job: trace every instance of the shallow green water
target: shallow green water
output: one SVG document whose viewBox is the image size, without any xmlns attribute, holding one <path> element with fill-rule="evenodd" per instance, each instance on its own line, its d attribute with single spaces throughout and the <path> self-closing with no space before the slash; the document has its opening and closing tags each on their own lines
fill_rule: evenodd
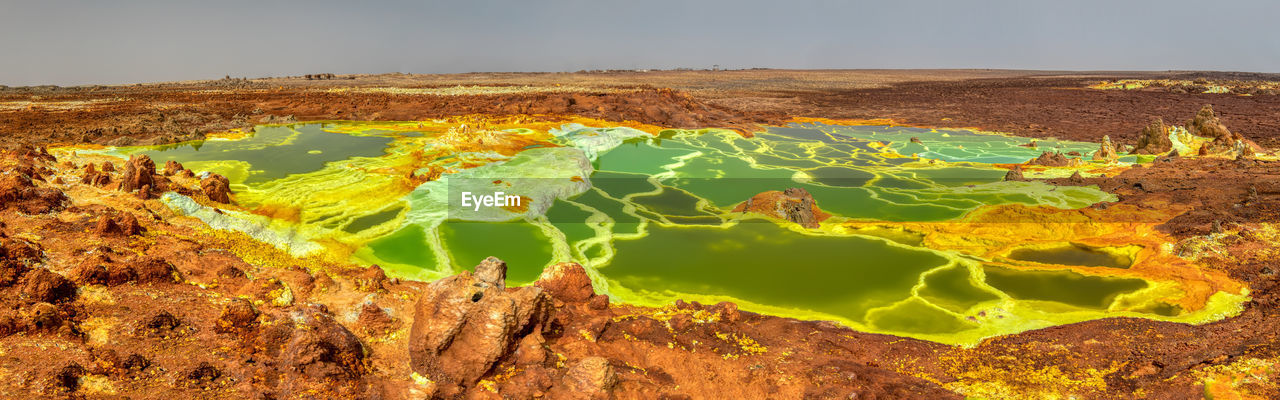
<svg viewBox="0 0 1280 400">
<path fill-rule="evenodd" d="M 844 316 L 857 321 L 868 309 L 887 305 L 903 298 L 917 282 L 922 272 L 948 263 L 947 259 L 928 251 L 886 245 L 882 241 L 858 236 L 840 237 L 806 235 L 788 230 L 772 223 L 743 223 L 727 228 L 650 226 L 648 236 L 641 239 L 616 241 L 618 255 L 604 270 L 606 276 L 627 287 L 664 289 L 678 292 L 730 296 L 758 303 L 803 309 Z"/>
<path fill-rule="evenodd" d="M 1090 308 L 1105 309 L 1116 296 L 1144 288 L 1148 285 L 1140 279 L 1108 278 L 1087 276 L 1071 271 L 1023 271 L 987 265 L 984 269 L 987 283 L 1017 299 L 1049 301 Z"/>
<path fill-rule="evenodd" d="M 252 136 L 237 140 L 213 140 L 160 147 L 141 151 L 150 156 L 159 166 L 170 160 L 177 161 L 194 170 L 207 170 L 225 175 L 237 183 L 252 184 L 265 182 L 296 174 L 319 170 L 327 163 L 358 157 L 373 157 L 383 155 L 392 138 L 384 136 L 359 136 L 325 131 L 323 124 L 304 124 L 293 126 L 260 126 Z M 246 163 L 250 166 L 246 172 L 223 166 L 222 161 L 237 161 Z"/>
<path fill-rule="evenodd" d="M 1089 248 L 1084 246 L 1067 244 L 1062 246 L 1044 249 L 1016 249 L 1009 254 L 1009 259 L 1024 261 L 1030 261 L 1039 263 L 1065 265 L 1090 266 L 1116 268 L 1128 268 L 1132 262 L 1130 258 L 1122 255 L 1112 254 L 1099 250 Z"/>
<path fill-rule="evenodd" d="M 989 322 L 980 316 L 1029 307 L 1037 312 L 1103 316 L 1118 298 L 1150 287 L 1145 280 L 1090 277 L 1076 272 L 1016 270 L 983 264 L 988 260 L 922 247 L 921 235 L 893 228 L 893 222 L 949 221 L 985 205 L 1015 203 L 1077 209 L 1115 198 L 1092 187 L 1056 187 L 1034 182 L 1003 182 L 1004 171 L 989 164 L 1024 162 L 1047 150 L 1091 152 L 1094 144 L 1041 139 L 1036 149 L 1019 146 L 1028 140 L 953 130 L 802 125 L 771 129 L 748 139 L 729 131 L 665 131 L 661 139 L 626 128 L 599 129 L 570 125 L 545 133 L 511 130 L 508 135 L 546 135 L 547 144 L 532 145 L 513 157 L 477 152 L 439 155 L 426 162 L 452 170 L 439 180 L 424 183 L 392 204 L 348 204 L 364 194 L 358 191 L 334 197 L 349 183 L 374 179 L 383 154 L 434 149 L 436 133 L 369 129 L 357 134 L 335 133 L 342 125 L 301 124 L 290 127 L 262 127 L 251 138 L 144 150 L 160 163 L 173 158 L 193 168 L 225 173 L 239 185 L 278 191 L 298 175 L 326 185 L 298 186 L 303 224 L 319 226 L 306 234 L 359 243 L 354 262 L 382 264 L 391 274 L 430 280 L 468 269 L 490 255 L 507 261 L 511 284 L 530 283 L 550 263 L 574 261 L 588 267 L 599 288 L 621 301 L 657 305 L 679 298 L 738 302 L 743 309 L 805 318 L 838 320 L 859 329 L 961 343 L 1045 323 L 1040 319 Z M 758 192 L 803 187 L 832 218 L 817 230 L 730 210 Z M 1059 249 L 1015 251 L 1009 259 L 1047 264 L 1126 268 L 1130 260 L 1073 245 Z M 533 203 L 524 208 L 468 210 L 456 204 L 459 191 L 489 188 L 527 196 Z M 830 230 L 831 224 L 851 220 L 885 221 L 886 227 L 849 231 Z M 1152 306 L 1151 315 L 1177 315 L 1177 307 Z"/>
</svg>

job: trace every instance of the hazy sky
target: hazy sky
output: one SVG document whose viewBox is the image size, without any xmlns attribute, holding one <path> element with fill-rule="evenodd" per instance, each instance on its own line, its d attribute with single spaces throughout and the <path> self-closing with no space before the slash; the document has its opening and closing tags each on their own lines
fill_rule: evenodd
<svg viewBox="0 0 1280 400">
<path fill-rule="evenodd" d="M 1036 69 L 1199 69 L 1280 72 L 1280 1 L 1066 1 L 756 1 L 752 0 L 436 1 L 32 1 L 0 0 L 0 85 L 119 83 L 219 78 L 225 75 L 255 77 L 322 73 L 439 73 L 481 71 L 574 71 L 579 69 L 706 67 L 841 68 L 1013 68 Z"/>
</svg>

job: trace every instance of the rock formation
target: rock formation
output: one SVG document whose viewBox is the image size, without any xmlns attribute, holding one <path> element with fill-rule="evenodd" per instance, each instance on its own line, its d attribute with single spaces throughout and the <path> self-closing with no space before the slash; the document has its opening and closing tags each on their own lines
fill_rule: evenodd
<svg viewBox="0 0 1280 400">
<path fill-rule="evenodd" d="M 93 232 L 97 236 L 102 237 L 118 235 L 129 236 L 140 234 L 146 230 L 139 224 L 137 218 L 132 214 L 126 212 L 115 218 L 112 218 L 105 215 L 100 216 L 94 227 Z"/>
<path fill-rule="evenodd" d="M 1004 178 L 1005 181 L 1024 181 L 1026 180 L 1022 172 L 1020 165 L 1016 165 L 1007 172 Z"/>
<path fill-rule="evenodd" d="M 81 178 L 81 182 L 85 184 L 99 187 L 104 186 L 111 181 L 109 172 L 104 171 L 99 171 L 94 164 L 87 164 L 84 168 Z"/>
<path fill-rule="evenodd" d="M 516 344 L 527 335 L 541 335 L 550 327 L 547 323 L 552 313 L 551 299 L 540 287 L 523 287 L 508 291 L 505 286 L 506 263 L 491 256 L 477 266 L 474 273 L 466 272 L 436 281 L 428 285 L 415 307 L 415 315 L 409 338 L 409 356 L 412 370 L 428 378 L 437 384 L 437 394 L 446 397 L 454 396 L 465 388 L 474 386 L 493 365 L 512 351 Z"/>
<path fill-rule="evenodd" d="M 182 164 L 176 161 L 170 160 L 165 162 L 165 166 L 163 171 L 163 175 L 168 176 L 172 176 L 185 169 Z"/>
<path fill-rule="evenodd" d="M 149 196 L 151 189 L 156 187 L 154 177 L 156 170 L 154 162 L 146 155 L 136 154 L 131 156 L 125 166 L 122 176 L 119 190 L 129 193 L 136 191 L 140 191 L 140 195 L 145 196 Z"/>
<path fill-rule="evenodd" d="M 1071 158 L 1066 156 L 1059 152 L 1048 152 L 1046 151 L 1036 158 L 1029 161 L 1029 164 L 1034 165 L 1057 167 L 1079 166 L 1083 162 L 1077 158 Z"/>
<path fill-rule="evenodd" d="M 1238 133 L 1230 132 L 1215 114 L 1211 105 L 1205 105 L 1194 117 L 1185 124 L 1186 130 L 1193 135 L 1213 139 L 1208 143 L 1203 144 L 1199 151 L 1199 155 L 1223 155 L 1231 157 L 1251 157 L 1264 150 L 1251 140 L 1245 138 Z"/>
<path fill-rule="evenodd" d="M 11 209 L 27 214 L 43 214 L 62 209 L 67 202 L 67 198 L 63 192 L 57 189 L 37 186 L 33 178 L 20 170 L 8 169 L 0 173 L 0 210 Z"/>
<path fill-rule="evenodd" d="M 1118 161 L 1118 155 L 1109 135 L 1104 135 L 1098 151 L 1093 154 L 1092 160 L 1108 163 L 1113 163 Z"/>
<path fill-rule="evenodd" d="M 540 276 L 535 285 L 541 288 L 554 298 L 566 302 L 582 302 L 590 300 L 595 295 L 590 277 L 582 266 L 576 263 L 559 263 L 546 268 Z"/>
<path fill-rule="evenodd" d="M 570 367 L 562 379 L 562 383 L 551 392 L 552 397 L 599 399 L 609 399 L 609 391 L 617 382 L 616 373 L 606 358 L 598 357 L 587 357 Z"/>
<path fill-rule="evenodd" d="M 200 183 L 202 191 L 208 196 L 210 200 L 221 203 L 227 204 L 231 203 L 230 195 L 229 180 L 224 176 L 214 173 L 209 173 L 206 177 L 202 179 Z"/>
<path fill-rule="evenodd" d="M 1068 181 L 1072 183 L 1081 183 L 1085 182 L 1084 178 L 1083 177 L 1077 169 L 1068 179 Z"/>
<path fill-rule="evenodd" d="M 734 208 L 732 212 L 754 212 L 796 223 L 807 228 L 817 228 L 823 220 L 828 219 L 830 215 L 820 210 L 811 195 L 802 188 L 790 188 L 783 191 L 768 191 L 756 195 Z"/>
<path fill-rule="evenodd" d="M 1173 145 L 1169 137 L 1171 127 L 1165 124 L 1161 118 L 1156 118 L 1141 131 L 1139 139 L 1135 147 L 1129 154 L 1141 154 L 1148 155 L 1163 154 L 1171 150 Z"/>
<path fill-rule="evenodd" d="M 1233 138 L 1233 133 L 1223 125 L 1213 110 L 1211 105 L 1204 105 L 1197 113 L 1194 117 L 1185 124 L 1185 128 L 1192 134 L 1197 136 L 1214 139 L 1215 141 L 1222 140 L 1229 140 Z"/>
</svg>

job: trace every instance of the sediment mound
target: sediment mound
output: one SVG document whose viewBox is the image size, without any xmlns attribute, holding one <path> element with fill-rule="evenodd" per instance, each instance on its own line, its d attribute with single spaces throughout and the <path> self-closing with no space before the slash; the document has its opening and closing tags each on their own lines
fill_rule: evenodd
<svg viewBox="0 0 1280 400">
<path fill-rule="evenodd" d="M 768 191 L 756 195 L 734 208 L 732 212 L 756 212 L 770 217 L 782 219 L 799 224 L 807 228 L 818 228 L 821 222 L 830 217 L 830 215 L 820 210 L 811 195 L 804 188 L 789 188 L 784 191 Z"/>
</svg>

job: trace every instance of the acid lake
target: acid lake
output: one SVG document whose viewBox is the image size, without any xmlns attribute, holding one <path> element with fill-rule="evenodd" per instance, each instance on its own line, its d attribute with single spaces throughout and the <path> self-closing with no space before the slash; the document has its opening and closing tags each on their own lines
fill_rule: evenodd
<svg viewBox="0 0 1280 400">
<path fill-rule="evenodd" d="M 1045 151 L 1092 153 L 1097 144 L 1040 139 L 1036 148 L 1024 146 L 1029 139 L 964 130 L 800 124 L 771 128 L 750 138 L 726 129 L 643 131 L 626 127 L 569 123 L 471 129 L 441 121 L 395 123 L 330 122 L 258 127 L 252 132 L 178 145 L 105 149 L 115 155 L 147 154 L 160 165 L 172 159 L 195 171 L 220 173 L 230 178 L 237 205 L 214 212 L 208 203 L 169 192 L 162 200 L 180 213 L 204 220 L 211 228 L 239 231 L 298 255 L 319 254 L 382 267 L 392 276 L 433 280 L 469 268 L 491 255 L 508 262 L 510 284 L 529 284 L 549 264 L 572 261 L 587 266 L 599 291 L 618 301 L 658 307 L 678 299 L 708 303 L 733 300 L 743 310 L 806 319 L 834 320 L 855 329 L 970 345 L 985 337 L 1110 316 L 1131 316 L 1194 323 L 1211 321 L 1236 312 L 1246 293 L 1219 292 L 1197 309 L 1171 304 L 1180 284 L 1125 275 L 1140 247 L 1115 250 L 1057 241 L 992 257 L 979 252 L 931 247 L 907 225 L 952 223 L 979 209 L 1015 204 L 1071 210 L 1117 199 L 1095 187 L 1052 186 L 1041 182 L 1004 182 L 1005 164 L 1023 163 Z M 833 216 L 814 229 L 732 209 L 757 193 L 795 187 L 807 190 L 821 209 Z M 521 204 L 507 207 L 461 207 L 461 192 L 517 195 Z M 1072 170 L 1039 172 L 1065 176 Z"/>
</svg>

